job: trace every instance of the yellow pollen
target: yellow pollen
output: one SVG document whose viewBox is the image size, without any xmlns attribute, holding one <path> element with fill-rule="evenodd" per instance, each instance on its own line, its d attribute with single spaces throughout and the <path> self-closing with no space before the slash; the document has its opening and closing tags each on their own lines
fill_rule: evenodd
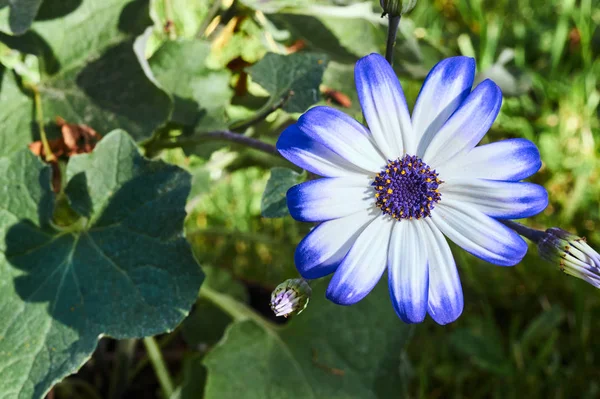
<svg viewBox="0 0 600 399">
<path fill-rule="evenodd" d="M 426 198 L 430 201 L 432 201 L 432 197 L 430 196 Z"/>
<path fill-rule="evenodd" d="M 423 169 L 422 168 L 421 173 L 425 173 L 425 169 Z"/>
<path fill-rule="evenodd" d="M 408 166 L 411 167 L 412 167 L 412 163 L 408 163 Z"/>
<path fill-rule="evenodd" d="M 387 200 L 385 197 L 383 200 L 384 203 L 388 201 Z"/>
<path fill-rule="evenodd" d="M 431 181 L 431 178 L 427 178 L 426 181 L 428 183 L 432 182 Z"/>
<path fill-rule="evenodd" d="M 386 169 L 386 173 L 390 174 L 389 173 L 389 169 Z"/>
<path fill-rule="evenodd" d="M 378 186 L 378 189 L 381 190 L 384 188 L 382 186 Z"/>
<path fill-rule="evenodd" d="M 393 192 L 393 190 L 392 189 L 388 189 L 387 192 L 388 194 L 392 194 Z"/>
<path fill-rule="evenodd" d="M 381 194 L 377 193 L 375 195 L 376 198 L 379 198 L 379 195 Z"/>
<path fill-rule="evenodd" d="M 386 179 L 386 183 L 388 184 L 392 182 L 391 181 L 390 179 Z"/>
<path fill-rule="evenodd" d="M 393 168 L 394 172 L 397 172 L 398 168 L 397 170 L 397 167 L 395 167 Z"/>
<path fill-rule="evenodd" d="M 406 173 L 403 169 L 401 172 L 402 175 L 405 175 Z"/>
</svg>

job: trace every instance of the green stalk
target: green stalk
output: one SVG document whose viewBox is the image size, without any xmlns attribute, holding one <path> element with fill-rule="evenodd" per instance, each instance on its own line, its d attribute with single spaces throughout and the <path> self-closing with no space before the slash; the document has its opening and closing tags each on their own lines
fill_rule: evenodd
<svg viewBox="0 0 600 399">
<path fill-rule="evenodd" d="M 143 339 L 147 353 L 158 379 L 164 398 L 169 399 L 172 395 L 174 391 L 174 385 L 166 365 L 159 347 L 156 341 L 153 337 L 147 337 Z"/>
</svg>

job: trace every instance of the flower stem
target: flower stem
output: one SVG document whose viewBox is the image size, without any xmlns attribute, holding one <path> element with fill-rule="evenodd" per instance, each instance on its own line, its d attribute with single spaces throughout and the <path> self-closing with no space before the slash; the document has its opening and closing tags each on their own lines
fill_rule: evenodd
<svg viewBox="0 0 600 399">
<path fill-rule="evenodd" d="M 401 17 L 400 15 L 394 16 L 389 15 L 388 34 L 387 38 L 386 53 L 385 57 L 389 64 L 393 66 L 393 54 L 398 28 L 400 23 Z"/>
<path fill-rule="evenodd" d="M 193 137 L 179 139 L 171 142 L 169 141 L 157 142 L 153 145 L 159 149 L 176 148 L 199 144 L 206 141 L 211 141 L 218 140 L 229 141 L 247 146 L 269 154 L 271 155 L 280 156 L 280 155 L 275 146 L 253 138 L 229 131 L 215 131 L 206 133 L 198 134 Z"/>
<path fill-rule="evenodd" d="M 156 373 L 164 398 L 170 398 L 174 391 L 174 385 L 161 353 L 160 348 L 153 337 L 147 337 L 143 339 L 147 352 L 148 356 Z"/>
<path fill-rule="evenodd" d="M 538 244 L 540 240 L 544 237 L 545 233 L 539 230 L 533 229 L 519 223 L 508 220 L 498 220 L 503 224 L 512 229 L 520 235 L 524 237 L 537 244 Z"/>
<path fill-rule="evenodd" d="M 56 157 L 53 153 L 49 144 L 44 127 L 43 109 L 42 104 L 41 98 L 38 88 L 30 84 L 29 88 L 33 91 L 34 95 L 34 99 L 36 118 L 45 156 L 45 160 L 48 162 L 56 161 Z"/>
<path fill-rule="evenodd" d="M 291 97 L 292 93 L 291 92 L 271 104 L 267 104 L 267 106 L 260 110 L 254 115 L 249 119 L 237 122 L 231 125 L 230 128 L 232 130 L 239 131 L 243 131 L 261 121 L 265 119 L 272 113 L 278 109 L 284 106 L 288 99 Z"/>
<path fill-rule="evenodd" d="M 254 311 L 246 305 L 236 300 L 230 296 L 216 291 L 205 285 L 203 285 L 200 291 L 200 297 L 209 301 L 218 307 L 230 316 L 235 321 L 252 320 L 268 331 L 272 332 L 277 331 L 280 327 L 268 321 Z"/>
</svg>

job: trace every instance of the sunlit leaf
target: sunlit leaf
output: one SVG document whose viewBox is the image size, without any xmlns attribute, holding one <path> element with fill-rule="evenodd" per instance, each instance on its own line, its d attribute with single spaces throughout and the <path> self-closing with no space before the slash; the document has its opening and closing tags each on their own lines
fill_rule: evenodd
<svg viewBox="0 0 600 399">
<path fill-rule="evenodd" d="M 66 192 L 72 207 L 83 217 L 70 227 L 58 231 L 51 222 L 54 200 L 50 187 L 50 170 L 26 149 L 0 161 L 0 175 L 3 203 L 0 213 L 0 320 L 0 391 L 4 398 L 38 398 L 43 396 L 53 384 L 79 369 L 95 349 L 98 337 L 105 334 L 117 338 L 143 337 L 172 330 L 184 318 L 195 299 L 203 276 L 182 233 L 186 199 L 190 188 L 190 177 L 185 171 L 158 161 L 154 162 L 143 159 L 132 140 L 123 131 L 116 131 L 103 138 L 93 153 L 72 157 L 67 169 L 68 184 Z"/>
</svg>

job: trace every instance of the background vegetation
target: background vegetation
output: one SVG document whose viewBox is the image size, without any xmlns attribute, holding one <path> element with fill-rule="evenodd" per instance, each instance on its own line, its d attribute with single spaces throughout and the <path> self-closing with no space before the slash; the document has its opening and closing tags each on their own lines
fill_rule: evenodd
<svg viewBox="0 0 600 399">
<path fill-rule="evenodd" d="M 209 133 L 226 129 L 270 143 L 308 107 L 316 103 L 333 105 L 360 119 L 360 110 L 353 83 L 353 65 L 360 56 L 385 50 L 387 18 L 380 19 L 379 1 L 326 0 L 139 0 L 119 3 L 119 35 L 112 35 L 111 46 L 136 49 L 138 57 L 123 54 L 86 75 L 53 74 L 46 56 L 27 49 L 19 39 L 3 33 L 0 62 L 22 80 L 19 87 L 41 79 L 41 87 L 62 90 L 75 82 L 103 113 L 80 114 L 57 103 L 49 90 L 44 110 L 47 135 L 60 138 L 59 115 L 72 124 L 87 124 L 104 136 L 115 127 L 126 128 L 147 156 L 183 167 L 193 176 L 185 234 L 207 278 L 190 314 L 177 329 L 152 341 L 102 339 L 92 357 L 79 372 L 54 386 L 48 398 L 148 397 L 213 398 L 447 398 L 521 397 L 594 398 L 600 395 L 600 348 L 595 342 L 600 333 L 600 296 L 595 288 L 559 272 L 558 267 L 541 261 L 534 246 L 522 263 L 513 268 L 495 267 L 453 247 L 466 298 L 463 315 L 453 324 L 441 327 L 430 320 L 411 329 L 398 321 L 387 298 L 385 282 L 362 303 L 351 308 L 336 307 L 323 299 L 323 283 L 316 283 L 314 297 L 305 313 L 288 320 L 275 320 L 268 306 L 270 291 L 284 279 L 297 276 L 293 262 L 294 247 L 311 227 L 286 216 L 281 196 L 287 186 L 307 177 L 278 156 L 217 139 Z M 476 58 L 479 81 L 489 76 L 501 86 L 505 97 L 500 116 L 485 141 L 521 136 L 538 144 L 544 165 L 532 180 L 548 188 L 551 203 L 544 213 L 524 222 L 541 230 L 556 225 L 586 237 L 591 246 L 600 250 L 600 2 L 596 0 L 419 0 L 415 9 L 401 20 L 394 65 L 412 108 L 426 72 L 442 58 L 462 54 Z M 61 13 L 48 14 L 52 0 L 45 0 L 29 34 L 44 37 L 45 23 L 80 12 L 90 1 L 66 1 Z M 153 99 L 151 105 L 140 103 L 135 95 L 101 95 L 104 84 Z M 1 91 L 13 105 L 21 103 L 27 115 L 34 104 L 9 92 L 5 80 Z M 77 21 L 101 31 L 108 23 L 98 13 Z M 59 66 L 78 65 L 76 49 L 54 60 Z M 103 79 L 103 68 L 120 71 L 125 80 Z M 130 76 L 141 76 L 143 70 L 156 85 L 150 88 Z M 20 28 L 8 21 L 13 34 Z M 96 82 L 86 86 L 80 79 Z"/>
</svg>

